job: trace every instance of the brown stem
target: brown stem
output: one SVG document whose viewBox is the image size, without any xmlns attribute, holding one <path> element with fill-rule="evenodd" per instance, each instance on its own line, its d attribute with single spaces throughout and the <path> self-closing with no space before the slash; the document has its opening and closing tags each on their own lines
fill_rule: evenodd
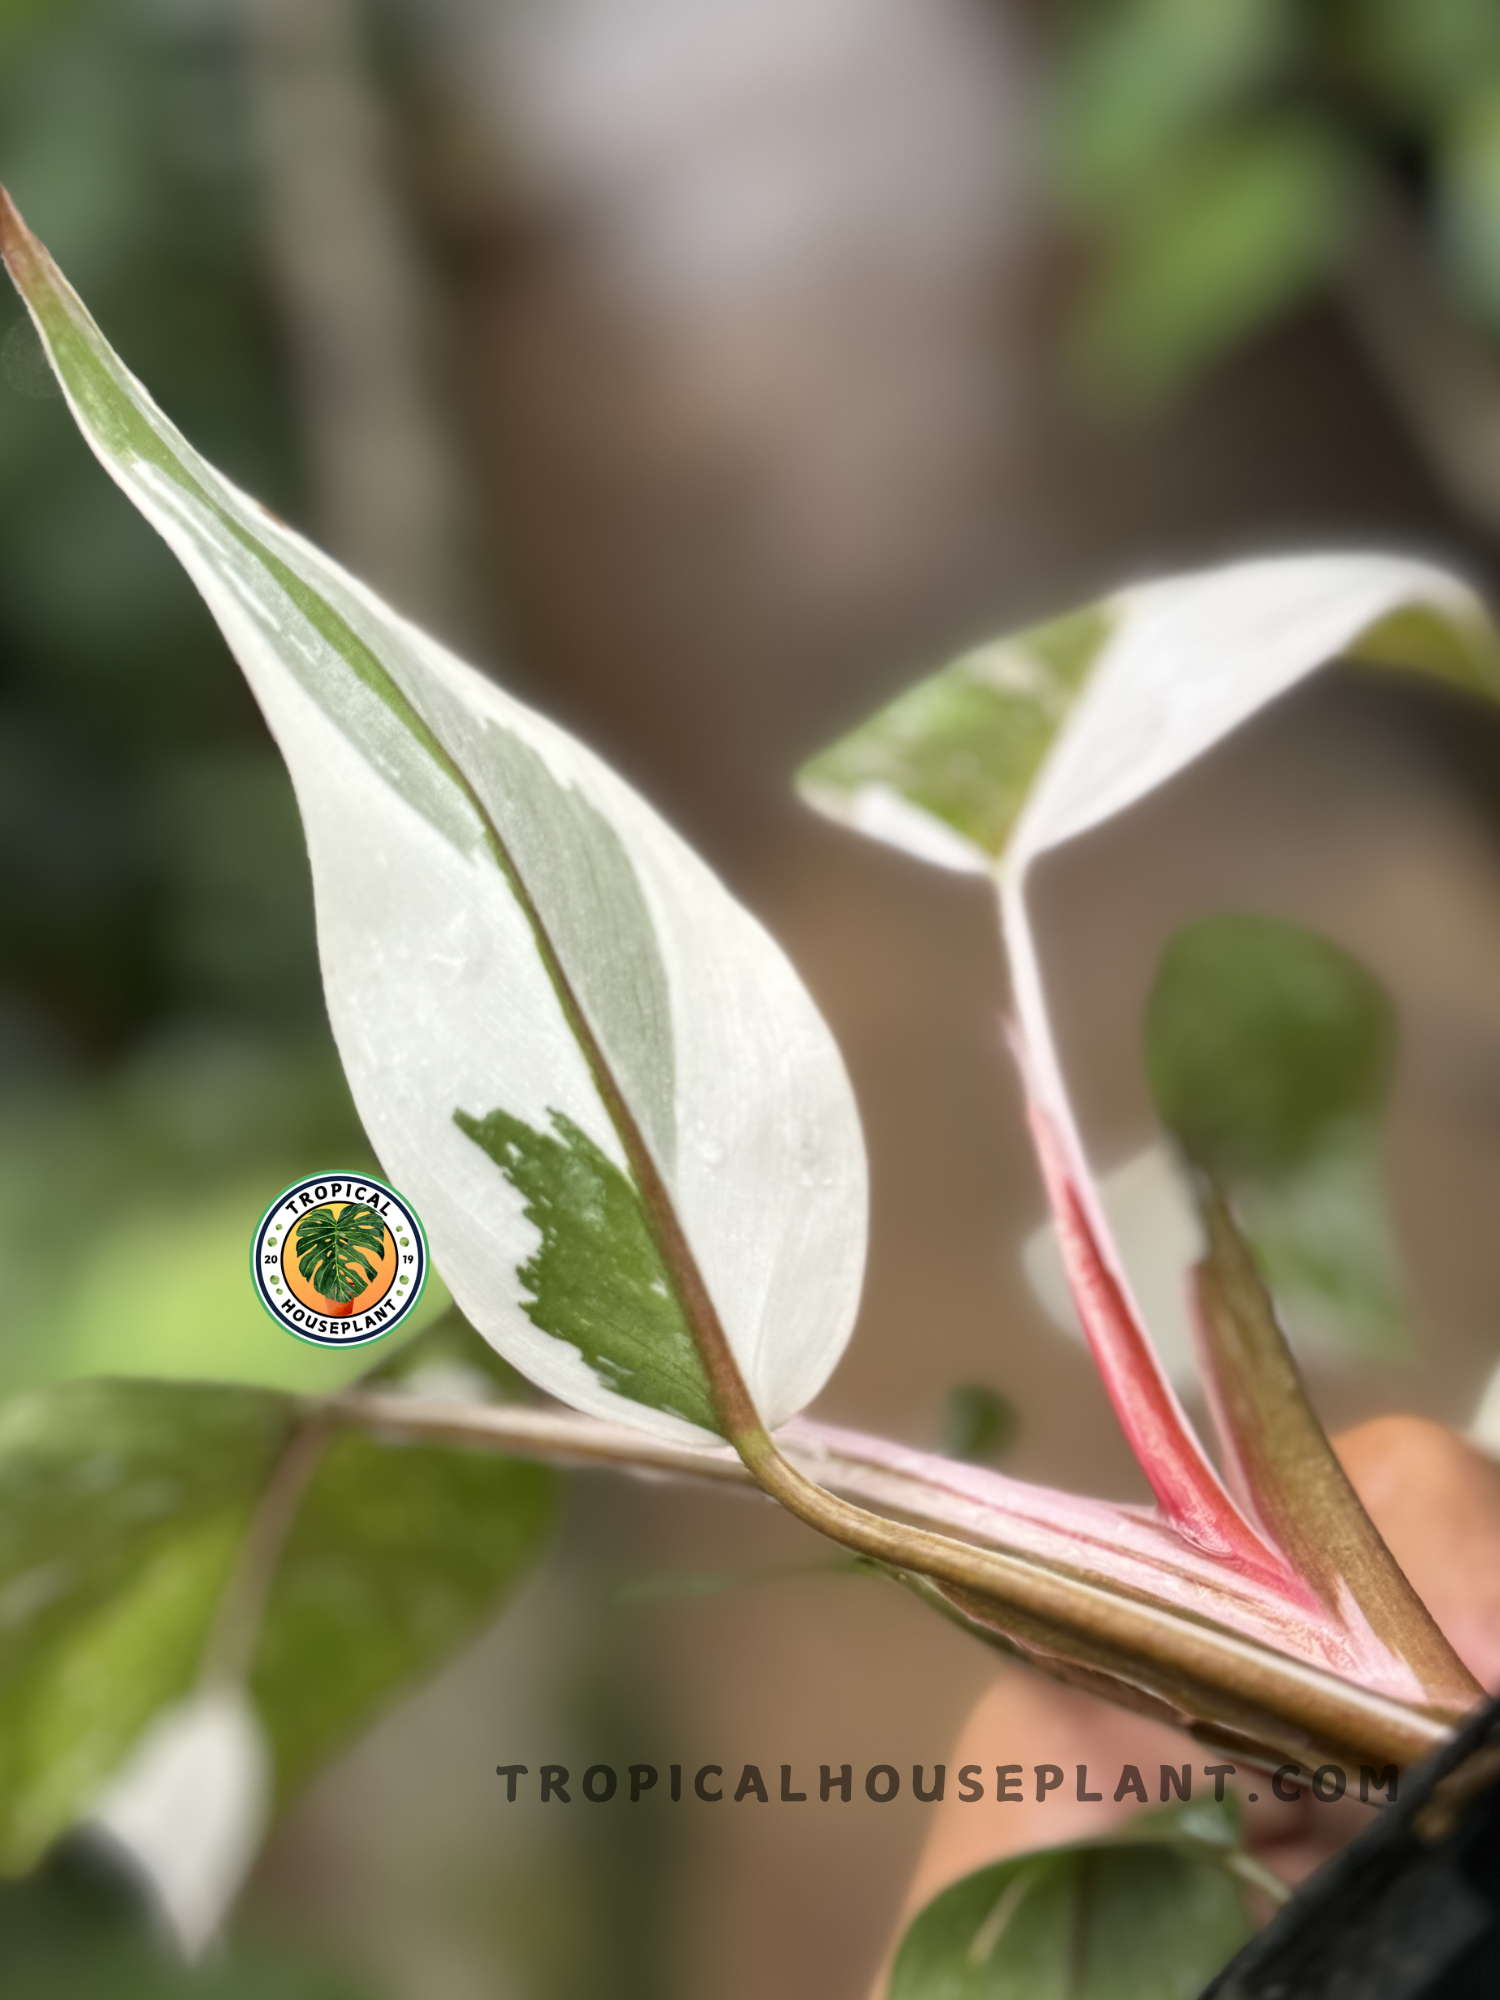
<svg viewBox="0 0 1500 2000">
<path fill-rule="evenodd" d="M 299 1426 L 273 1470 L 242 1539 L 202 1653 L 198 1677 L 200 1687 L 245 1682 L 250 1673 L 266 1606 L 287 1540 L 310 1481 L 336 1427 L 333 1417 L 320 1411 Z"/>
<path fill-rule="evenodd" d="M 837 1498 L 791 1467 L 763 1432 L 735 1442 L 759 1484 L 797 1517 L 850 1549 L 944 1585 L 977 1622 L 994 1624 L 1041 1665 L 1081 1669 L 1162 1699 L 1186 1720 L 1226 1728 L 1239 1738 L 1273 1748 L 1325 1746 L 1346 1755 L 1390 1757 L 1403 1764 L 1448 1738 L 1449 1720 L 1379 1696 L 1250 1641 L 1022 1560 L 874 1516 Z"/>
<path fill-rule="evenodd" d="M 748 1477 L 802 1520 L 842 1545 L 942 1590 L 949 1613 L 990 1640 L 1000 1636 L 1057 1677 L 1084 1682 L 1121 1700 L 1147 1702 L 1186 1725 L 1264 1757 L 1410 1763 L 1447 1739 L 1454 1717 L 1407 1706 L 1210 1625 L 1067 1576 L 1025 1558 L 980 1548 L 869 1513 L 838 1498 L 789 1463 L 759 1427 L 737 1441 L 745 1471 L 725 1454 L 681 1446 L 587 1418 L 505 1406 L 442 1405 L 380 1392 L 352 1390 L 324 1405 L 326 1416 L 400 1434 L 445 1438 L 539 1457 L 632 1466 L 744 1486 Z"/>
<path fill-rule="evenodd" d="M 1351 1600 L 1382 1644 L 1410 1667 L 1434 1703 L 1463 1709 L 1482 1695 L 1401 1571 L 1349 1483 L 1309 1402 L 1274 1307 L 1221 1189 L 1207 1174 L 1199 1174 L 1198 1195 L 1209 1251 L 1193 1275 L 1205 1386 L 1233 1482 L 1264 1528 L 1336 1616 Z"/>
</svg>

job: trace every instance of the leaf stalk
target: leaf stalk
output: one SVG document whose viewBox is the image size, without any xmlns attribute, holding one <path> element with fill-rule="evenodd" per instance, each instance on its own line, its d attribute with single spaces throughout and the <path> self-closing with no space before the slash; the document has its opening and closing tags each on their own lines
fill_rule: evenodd
<svg viewBox="0 0 1500 2000">
<path fill-rule="evenodd" d="M 426 1437 L 584 1465 L 610 1465 L 743 1487 L 752 1481 L 805 1523 L 846 1547 L 942 1591 L 953 1614 L 973 1633 L 1017 1648 L 1044 1670 L 1169 1717 L 1249 1758 L 1272 1764 L 1286 1760 L 1413 1762 L 1449 1738 L 1456 1715 L 1387 1697 L 1231 1632 L 1014 1555 L 975 1546 L 854 1507 L 795 1467 L 762 1428 L 736 1441 L 741 1460 L 570 1414 L 514 1406 L 447 1403 L 358 1389 L 321 1405 L 328 1418 L 398 1435 Z"/>
</svg>

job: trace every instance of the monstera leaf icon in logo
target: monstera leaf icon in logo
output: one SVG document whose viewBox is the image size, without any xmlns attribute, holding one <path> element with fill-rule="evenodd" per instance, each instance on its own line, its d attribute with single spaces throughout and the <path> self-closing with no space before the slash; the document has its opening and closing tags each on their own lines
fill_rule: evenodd
<svg viewBox="0 0 1500 2000">
<path fill-rule="evenodd" d="M 381 1338 L 406 1318 L 419 1299 L 427 1276 L 428 1252 L 422 1225 L 406 1199 L 375 1177 L 338 1172 L 307 1177 L 281 1193 L 263 1215 L 252 1246 L 252 1275 L 263 1304 L 279 1324 L 298 1338 L 321 1345 L 346 1346 Z"/>
<path fill-rule="evenodd" d="M 309 1210 L 295 1225 L 295 1249 L 300 1273 L 327 1302 L 329 1316 L 348 1316 L 353 1310 L 355 1300 L 376 1282 L 386 1246 L 386 1227 L 377 1212 L 363 1203 L 350 1202 L 340 1209 L 325 1205 Z M 369 1253 L 378 1261 L 372 1265 Z"/>
</svg>

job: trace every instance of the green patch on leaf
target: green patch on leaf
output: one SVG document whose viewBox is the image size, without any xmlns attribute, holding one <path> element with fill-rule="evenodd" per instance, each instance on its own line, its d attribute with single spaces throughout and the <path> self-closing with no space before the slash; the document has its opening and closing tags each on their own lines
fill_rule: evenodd
<svg viewBox="0 0 1500 2000">
<path fill-rule="evenodd" d="M 877 790 L 894 795 L 974 845 L 992 860 L 1000 856 L 1035 776 L 1111 630 L 1108 610 L 1094 605 L 977 649 L 901 696 L 873 718 L 802 768 L 798 785 L 810 802 L 833 817 L 848 818 L 861 793 Z"/>
<path fill-rule="evenodd" d="M 636 1403 L 678 1415 L 712 1432 L 719 1429 L 707 1379 L 682 1307 L 654 1239 L 642 1200 L 629 1178 L 565 1115 L 551 1111 L 551 1133 L 543 1133 L 498 1109 L 480 1119 L 457 1111 L 454 1122 L 492 1158 L 525 1200 L 525 1215 L 541 1233 L 542 1243 L 517 1273 L 529 1294 L 525 1311 L 540 1330 L 576 1348 L 606 1386 Z"/>
<path fill-rule="evenodd" d="M 1412 604 L 1395 611 L 1365 631 L 1349 649 L 1349 656 L 1361 665 L 1423 674 L 1492 701 L 1500 697 L 1500 645 L 1494 629 L 1482 616 L 1465 617 L 1455 608 L 1440 614 L 1428 605 Z"/>
<path fill-rule="evenodd" d="M 978 1871 L 941 1893 L 913 1920 L 899 1949 L 888 2000 L 1193 2000 L 1253 1932 L 1237 1865 L 1241 1855 L 1235 1818 L 1221 1806 L 1190 1804 L 1141 1815 L 1116 1839 L 1026 1854 Z"/>
<path fill-rule="evenodd" d="M 270 1738 L 281 1792 L 293 1789 L 407 1687 L 457 1651 L 495 1612 L 544 1545 L 555 1513 L 556 1478 L 549 1469 L 477 1451 L 397 1444 L 349 1432 L 333 1440 L 313 1477 L 280 1560 L 250 1680 L 251 1693 Z"/>
<path fill-rule="evenodd" d="M 1229 1195 L 1275 1301 L 1294 1334 L 1375 1354 L 1401 1353 L 1406 1342 L 1399 1279 L 1380 1175 L 1378 1134 L 1395 1058 L 1396 1018 L 1393 1003 L 1377 979 L 1347 953 L 1308 930 L 1261 916 L 1223 915 L 1184 926 L 1166 947 L 1146 1011 L 1146 1064 L 1157 1111 L 1187 1153 Z"/>
</svg>

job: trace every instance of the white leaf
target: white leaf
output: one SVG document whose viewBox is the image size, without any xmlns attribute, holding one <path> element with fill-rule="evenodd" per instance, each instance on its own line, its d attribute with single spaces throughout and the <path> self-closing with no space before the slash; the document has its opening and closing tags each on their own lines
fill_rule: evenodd
<svg viewBox="0 0 1500 2000">
<path fill-rule="evenodd" d="M 196 1958 L 218 1930 L 253 1861 L 269 1820 L 272 1791 L 269 1751 L 251 1705 L 241 1689 L 225 1685 L 202 1692 L 159 1713 L 84 1820 L 85 1825 L 105 1835 L 141 1877 L 188 1958 Z"/>
</svg>

